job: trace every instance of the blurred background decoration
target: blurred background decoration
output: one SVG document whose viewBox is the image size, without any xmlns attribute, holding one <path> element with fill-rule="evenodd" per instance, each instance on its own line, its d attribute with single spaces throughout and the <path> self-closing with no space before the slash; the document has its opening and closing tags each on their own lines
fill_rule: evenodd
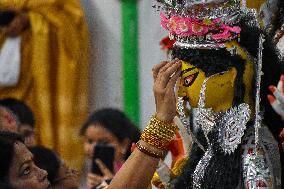
<svg viewBox="0 0 284 189">
<path fill-rule="evenodd" d="M 60 153 L 72 166 L 79 167 L 82 161 L 81 156 L 82 149 L 80 141 L 79 143 L 78 131 L 88 112 L 89 78 L 89 65 L 88 34 L 83 12 L 79 0 L 46 0 L 42 1 L 34 0 L 0 0 L 0 10 L 2 18 L 0 33 L 0 49 L 7 62 L 11 61 L 20 68 L 18 80 L 12 84 L 5 82 L 0 86 L 0 98 L 11 97 L 23 100 L 31 107 L 35 114 L 36 118 L 36 134 L 38 143 L 54 149 Z M 8 64 L 2 64 L 3 68 Z M 17 60 L 12 58 L 18 56 Z M 9 55 L 6 57 L 4 52 Z M 18 50 L 19 54 L 15 54 Z"/>
<path fill-rule="evenodd" d="M 107 107 L 117 108 L 126 112 L 133 122 L 141 127 L 146 125 L 148 119 L 155 109 L 152 91 L 152 75 L 151 70 L 153 65 L 167 58 L 165 53 L 160 50 L 159 41 L 168 34 L 160 27 L 159 17 L 152 7 L 153 1 L 119 0 L 47 0 L 43 1 L 33 0 L 0 0 L 0 7 L 0 25 L 0 98 L 13 97 L 25 101 L 34 111 L 36 119 L 36 134 L 38 143 L 56 150 L 67 163 L 78 168 L 82 163 L 83 147 L 79 135 L 79 129 L 90 112 Z"/>
</svg>

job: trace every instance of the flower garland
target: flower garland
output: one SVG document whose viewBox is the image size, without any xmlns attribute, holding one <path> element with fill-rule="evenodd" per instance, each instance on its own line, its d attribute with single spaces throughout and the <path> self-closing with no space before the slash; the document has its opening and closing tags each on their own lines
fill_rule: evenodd
<svg viewBox="0 0 284 189">
<path fill-rule="evenodd" d="M 160 14 L 161 23 L 162 27 L 170 31 L 171 34 L 186 37 L 206 37 L 207 40 L 219 41 L 222 40 L 227 40 L 232 37 L 240 34 L 241 30 L 241 28 L 237 26 L 230 26 L 223 23 L 221 19 L 217 18 L 212 20 L 207 18 L 200 20 L 193 18 L 185 18 L 178 16 L 171 16 L 169 19 L 162 11 Z"/>
</svg>

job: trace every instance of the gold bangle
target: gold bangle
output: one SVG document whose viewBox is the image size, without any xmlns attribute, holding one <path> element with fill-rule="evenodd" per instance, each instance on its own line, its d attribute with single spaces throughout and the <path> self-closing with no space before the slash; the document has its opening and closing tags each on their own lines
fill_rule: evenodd
<svg viewBox="0 0 284 189">
<path fill-rule="evenodd" d="M 147 155 L 151 157 L 157 158 L 161 159 L 165 157 L 166 153 L 165 151 L 160 152 L 156 152 L 156 151 L 160 149 L 157 149 L 155 152 L 154 149 L 153 148 L 156 148 L 154 147 L 151 148 L 153 149 L 148 148 L 150 147 L 146 147 L 140 143 L 142 142 L 140 141 L 139 140 L 136 144 L 138 150 Z"/>
<path fill-rule="evenodd" d="M 141 140 L 159 149 L 163 150 L 167 150 L 168 145 L 170 141 L 171 141 L 175 134 L 176 129 L 177 131 L 177 127 L 176 125 L 167 123 L 160 120 L 155 116 L 152 116 L 149 122 L 149 123 L 141 135 Z"/>
</svg>

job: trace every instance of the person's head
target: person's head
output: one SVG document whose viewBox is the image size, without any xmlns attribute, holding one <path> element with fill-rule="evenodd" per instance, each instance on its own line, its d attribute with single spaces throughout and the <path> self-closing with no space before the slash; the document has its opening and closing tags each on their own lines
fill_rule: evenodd
<svg viewBox="0 0 284 189">
<path fill-rule="evenodd" d="M 35 141 L 34 132 L 35 121 L 33 113 L 29 106 L 28 106 L 22 101 L 12 98 L 8 98 L 0 100 L 0 105 L 1 105 L 7 108 L 13 112 L 17 117 L 19 122 L 19 126 L 18 131 L 21 135 L 23 135 L 25 139 L 25 143 L 27 146 L 31 146 L 35 145 Z"/>
<path fill-rule="evenodd" d="M 17 117 L 8 109 L 2 106 L 0 106 L 0 131 L 4 131 L 17 132 L 18 130 L 18 124 Z"/>
<path fill-rule="evenodd" d="M 27 148 L 23 142 L 23 140 L 21 136 L 15 133 L 0 131 L 0 181 L 1 185 L 5 185 L 7 187 L 5 188 L 20 189 L 26 188 L 31 189 L 51 189 L 51 186 L 47 178 L 47 171 L 43 170 L 36 166 L 33 160 L 33 156 L 31 152 Z"/>
<path fill-rule="evenodd" d="M 114 146 L 116 151 L 115 156 L 115 161 L 122 161 L 128 158 L 131 152 L 131 144 L 138 141 L 140 136 L 140 132 L 139 131 L 126 116 L 123 112 L 115 109 L 104 109 L 97 111 L 90 115 L 88 119 L 81 128 L 80 133 L 84 138 L 84 147 L 85 153 L 87 157 L 91 157 L 93 152 L 93 148 L 95 144 L 109 144 Z"/>
<path fill-rule="evenodd" d="M 49 180 L 51 184 L 53 189 L 77 189 L 78 187 L 77 177 L 77 173 L 73 170 L 67 167 L 65 163 L 61 160 L 57 154 L 51 150 L 41 146 L 36 146 L 29 148 L 32 153 L 34 157 L 34 161 L 36 165 L 42 169 L 46 170 L 48 174 L 48 180 Z"/>
<path fill-rule="evenodd" d="M 191 49 L 193 50 L 183 49 L 174 49 L 173 54 L 177 57 L 182 60 L 182 72 L 179 87 L 179 96 L 184 98 L 189 101 L 190 105 L 197 108 L 199 100 L 201 87 L 205 79 L 210 77 L 206 85 L 206 96 L 205 101 L 206 107 L 209 107 L 216 111 L 225 111 L 235 105 L 245 102 L 250 105 L 252 105 L 251 93 L 253 80 L 253 61 L 249 59 L 244 50 L 235 42 L 229 42 L 237 48 L 241 55 L 236 55 L 232 56 L 230 52 L 226 49 L 214 50 L 199 50 Z"/>
</svg>

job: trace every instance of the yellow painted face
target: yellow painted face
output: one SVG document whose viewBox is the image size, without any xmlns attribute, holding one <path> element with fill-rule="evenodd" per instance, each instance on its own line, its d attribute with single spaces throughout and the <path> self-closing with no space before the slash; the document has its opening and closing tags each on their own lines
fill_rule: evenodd
<svg viewBox="0 0 284 189">
<path fill-rule="evenodd" d="M 231 69 L 223 73 L 214 76 L 207 82 L 206 89 L 205 103 L 207 108 L 213 108 L 214 111 L 225 111 L 231 107 L 233 102 L 234 94 L 234 85 L 237 72 L 235 68 L 231 68 Z M 202 70 L 195 67 L 189 63 L 182 61 L 182 74 L 180 79 L 178 95 L 181 97 L 186 97 L 192 107 L 198 107 L 198 103 L 200 94 L 200 90 L 204 80 L 206 79 L 205 73 Z"/>
<path fill-rule="evenodd" d="M 247 2 L 247 7 L 250 8 L 254 8 L 258 10 L 260 9 L 260 7 L 268 0 L 247 0 L 246 4 Z"/>
</svg>

